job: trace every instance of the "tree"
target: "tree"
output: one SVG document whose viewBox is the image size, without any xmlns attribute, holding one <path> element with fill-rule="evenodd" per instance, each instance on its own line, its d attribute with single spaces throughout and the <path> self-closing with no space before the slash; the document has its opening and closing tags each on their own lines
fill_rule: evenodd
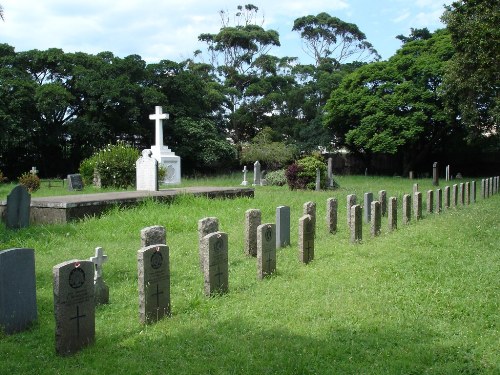
<svg viewBox="0 0 500 375">
<path fill-rule="evenodd" d="M 373 63 L 363 66 L 344 78 L 338 89 L 334 90 L 325 108 L 325 125 L 329 128 L 338 147 L 345 146 L 351 151 L 362 157 L 368 167 L 372 153 L 401 154 L 405 173 L 414 168 L 431 150 L 435 151 L 440 148 L 444 139 L 457 130 L 456 116 L 445 109 L 444 100 L 440 92 L 446 64 L 453 54 L 449 33 L 445 30 L 438 30 L 429 39 L 409 41 L 392 57 L 387 61 Z"/>
<path fill-rule="evenodd" d="M 469 0 L 467 1 L 456 1 L 447 7 L 442 18 L 451 34 L 452 42 L 456 52 L 449 65 L 445 79 L 445 84 L 449 107 L 459 106 L 461 120 L 470 128 L 470 138 L 479 138 L 489 135 L 499 134 L 500 120 L 500 66 L 498 62 L 500 58 L 500 0 Z"/>
<path fill-rule="evenodd" d="M 2 6 L 0 4 L 0 20 L 1 18 L 4 22 L 4 11 Z"/>
</svg>

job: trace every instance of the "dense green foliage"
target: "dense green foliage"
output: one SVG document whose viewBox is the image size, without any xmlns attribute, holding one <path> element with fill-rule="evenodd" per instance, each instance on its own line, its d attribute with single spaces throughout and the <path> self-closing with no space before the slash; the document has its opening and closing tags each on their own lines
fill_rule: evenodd
<svg viewBox="0 0 500 375">
<path fill-rule="evenodd" d="M 285 169 L 280 169 L 272 171 L 266 173 L 265 178 L 267 185 L 274 186 L 283 186 L 287 184 L 286 171 Z"/>
<path fill-rule="evenodd" d="M 304 189 L 314 190 L 316 187 L 317 170 L 319 169 L 320 173 L 320 186 L 323 190 L 327 185 L 327 166 L 321 157 L 313 156 L 306 156 L 289 165 L 285 173 L 286 175 L 288 185 L 291 190 Z"/>
</svg>

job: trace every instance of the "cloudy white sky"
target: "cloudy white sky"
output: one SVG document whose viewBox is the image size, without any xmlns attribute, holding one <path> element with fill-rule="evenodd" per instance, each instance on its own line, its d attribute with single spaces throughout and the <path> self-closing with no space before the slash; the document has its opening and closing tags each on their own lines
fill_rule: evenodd
<svg viewBox="0 0 500 375">
<path fill-rule="evenodd" d="M 347 22 L 355 23 L 384 59 L 390 58 L 400 46 L 400 41 L 394 38 L 398 34 L 408 35 L 411 27 L 418 28 L 426 27 L 432 31 L 443 26 L 439 19 L 444 9 L 442 4 L 450 4 L 452 0 L 266 0 L 240 1 L 226 0 L 20 0 L 0 0 L 4 13 L 4 22 L 0 21 L 0 43 L 6 43 L 14 47 L 18 52 L 33 49 L 43 50 L 54 47 L 70 52 L 80 51 L 94 54 L 105 51 L 110 51 L 121 58 L 136 53 L 150 64 L 165 59 L 179 61 L 192 57 L 194 50 L 204 48 L 197 38 L 202 33 L 216 33 L 221 27 L 219 10 L 226 10 L 234 14 L 237 5 L 253 4 L 259 7 L 259 12 L 264 18 L 264 28 L 279 31 L 281 47 L 270 52 L 276 56 L 297 56 L 303 64 L 313 62 L 302 51 L 299 35 L 291 31 L 295 18 L 326 12 Z"/>
</svg>

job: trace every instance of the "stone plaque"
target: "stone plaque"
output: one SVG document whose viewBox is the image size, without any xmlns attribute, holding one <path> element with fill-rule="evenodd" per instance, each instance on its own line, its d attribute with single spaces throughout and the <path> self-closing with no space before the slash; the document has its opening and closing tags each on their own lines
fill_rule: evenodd
<svg viewBox="0 0 500 375">
<path fill-rule="evenodd" d="M 303 215 L 299 220 L 299 257 L 299 261 L 306 264 L 314 259 L 314 240 L 315 234 L 313 221 L 311 215 Z"/>
<path fill-rule="evenodd" d="M 203 238 L 204 260 L 204 290 L 206 296 L 210 296 L 227 293 L 229 289 L 228 282 L 228 234 L 221 231 L 209 234 Z"/>
<path fill-rule="evenodd" d="M 144 324 L 148 324 L 156 322 L 166 316 L 169 316 L 171 312 L 170 291 L 169 247 L 162 244 L 157 244 L 145 247 L 139 250 L 137 255 L 138 265 L 139 308 L 139 314 L 140 322 Z"/>
<path fill-rule="evenodd" d="M 257 227 L 257 275 L 258 279 L 262 279 L 266 276 L 270 275 L 275 272 L 276 268 L 276 228 L 275 224 L 269 223 L 262 224 Z"/>
<path fill-rule="evenodd" d="M 79 174 L 69 174 L 67 175 L 68 185 L 68 190 L 76 190 L 78 191 L 83 190 L 83 183 L 82 176 Z"/>
<path fill-rule="evenodd" d="M 54 309 L 56 325 L 55 330 L 55 343 L 57 355 L 69 355 L 94 342 L 95 338 L 95 313 L 94 290 L 94 265 L 91 261 L 75 260 L 71 260 L 57 265 L 53 267 L 54 293 Z"/>
<path fill-rule="evenodd" d="M 152 157 L 152 152 L 149 148 L 142 151 L 142 155 L 136 162 L 136 187 L 137 191 L 158 191 L 158 161 Z M 168 169 L 167 171 L 167 177 L 168 175 Z"/>
<path fill-rule="evenodd" d="M 290 245 L 290 206 L 280 206 L 276 208 L 276 247 L 279 248 L 285 247 Z"/>
<path fill-rule="evenodd" d="M 31 196 L 24 185 L 18 185 L 14 187 L 7 197 L 6 218 L 6 227 L 12 229 L 17 229 L 24 228 L 29 226 L 30 218 L 30 210 Z"/>
</svg>

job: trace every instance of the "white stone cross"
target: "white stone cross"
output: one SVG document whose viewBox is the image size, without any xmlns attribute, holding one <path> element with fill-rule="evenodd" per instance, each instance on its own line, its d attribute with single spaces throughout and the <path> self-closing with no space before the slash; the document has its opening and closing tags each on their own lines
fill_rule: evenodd
<svg viewBox="0 0 500 375">
<path fill-rule="evenodd" d="M 155 122 L 155 145 L 158 147 L 162 148 L 163 146 L 163 119 L 169 119 L 169 114 L 163 113 L 162 111 L 162 107 L 160 106 L 155 106 L 155 114 L 151 114 L 149 117 L 150 120 L 154 120 Z"/>
<path fill-rule="evenodd" d="M 104 255 L 103 248 L 98 246 L 95 250 L 95 256 L 90 258 L 90 262 L 91 260 L 95 265 L 95 279 L 101 278 L 102 276 L 102 266 L 107 260 L 108 256 Z"/>
<path fill-rule="evenodd" d="M 35 168 L 34 165 L 30 171 L 31 174 L 33 175 L 37 175 L 38 171 L 39 172 L 36 168 L 36 166 Z"/>
<path fill-rule="evenodd" d="M 245 186 L 248 185 L 247 176 L 247 168 L 245 164 L 243 171 L 242 171 L 244 175 L 243 177 L 243 181 L 242 181 L 241 185 Z"/>
</svg>

